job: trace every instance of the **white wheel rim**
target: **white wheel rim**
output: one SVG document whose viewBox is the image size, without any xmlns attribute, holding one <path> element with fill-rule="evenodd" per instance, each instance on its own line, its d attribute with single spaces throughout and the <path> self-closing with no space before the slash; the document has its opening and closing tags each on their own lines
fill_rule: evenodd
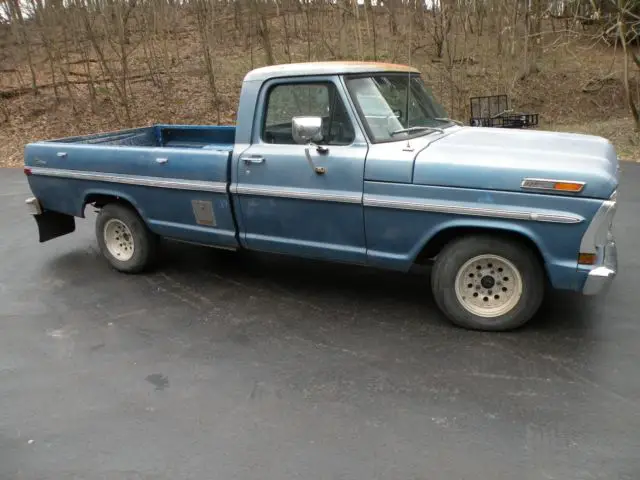
<svg viewBox="0 0 640 480">
<path fill-rule="evenodd" d="M 117 219 L 109 219 L 105 225 L 103 231 L 103 237 L 107 249 L 112 256 L 121 261 L 127 261 L 131 259 L 134 254 L 135 248 L 133 237 L 130 230 L 126 224 Z"/>
<path fill-rule="evenodd" d="M 461 305 L 469 312 L 480 317 L 489 318 L 497 317 L 505 314 L 512 310 L 518 303 L 523 291 L 523 286 L 521 274 L 512 262 L 500 256 L 491 254 L 483 254 L 470 259 L 459 269 L 455 281 L 455 290 L 456 296 Z"/>
</svg>

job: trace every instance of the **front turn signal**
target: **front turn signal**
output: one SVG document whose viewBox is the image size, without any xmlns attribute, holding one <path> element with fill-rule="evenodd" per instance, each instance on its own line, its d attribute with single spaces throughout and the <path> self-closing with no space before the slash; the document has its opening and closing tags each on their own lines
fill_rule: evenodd
<svg viewBox="0 0 640 480">
<path fill-rule="evenodd" d="M 556 182 L 553 187 L 553 189 L 559 191 L 580 192 L 584 188 L 584 184 L 573 182 Z"/>
<path fill-rule="evenodd" d="M 579 253 L 578 264 L 585 265 L 594 265 L 596 262 L 596 254 L 590 253 Z"/>
<path fill-rule="evenodd" d="M 584 182 L 567 180 L 555 180 L 532 178 L 525 178 L 522 182 L 521 187 L 522 189 L 540 190 L 577 193 L 582 192 L 586 185 Z"/>
</svg>

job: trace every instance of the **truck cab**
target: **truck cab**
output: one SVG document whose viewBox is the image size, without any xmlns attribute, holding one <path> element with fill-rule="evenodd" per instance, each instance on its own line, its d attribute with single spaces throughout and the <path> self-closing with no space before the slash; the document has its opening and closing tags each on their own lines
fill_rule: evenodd
<svg viewBox="0 0 640 480">
<path fill-rule="evenodd" d="M 221 248 L 263 251 L 408 272 L 415 264 L 433 263 L 430 286 L 440 310 L 458 326 L 484 330 L 508 330 L 530 321 L 541 303 L 546 286 L 592 294 L 605 290 L 617 273 L 617 253 L 612 231 L 618 181 L 618 159 L 611 143 L 599 137 L 563 133 L 466 127 L 448 117 L 416 70 L 410 66 L 364 62 L 315 62 L 264 67 L 248 72 L 243 81 L 235 126 L 160 125 L 32 143 L 25 147 L 25 173 L 34 196 L 26 201 L 38 224 L 41 243 L 71 233 L 89 203 L 99 209 L 95 237 L 110 266 L 127 273 L 141 272 L 154 263 L 157 239 L 163 237 Z"/>
</svg>

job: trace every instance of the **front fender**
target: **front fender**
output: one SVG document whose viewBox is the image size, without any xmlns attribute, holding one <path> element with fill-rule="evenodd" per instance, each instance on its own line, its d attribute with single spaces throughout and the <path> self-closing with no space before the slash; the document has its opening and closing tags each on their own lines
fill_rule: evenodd
<svg viewBox="0 0 640 480">
<path fill-rule="evenodd" d="M 415 262 L 420 253 L 427 251 L 434 242 L 438 243 L 438 238 L 450 240 L 458 236 L 454 233 L 458 231 L 462 234 L 470 232 L 468 231 L 505 233 L 519 236 L 532 246 L 536 248 L 544 263 L 543 266 L 548 279 L 553 288 L 578 291 L 584 282 L 584 276 L 578 270 L 577 258 L 579 249 L 577 244 L 573 247 L 570 239 L 573 235 L 562 235 L 562 231 L 556 230 L 554 235 L 542 234 L 550 227 L 535 222 L 519 223 L 488 219 L 453 219 L 438 224 L 424 233 L 421 239 L 410 252 L 411 265 Z M 558 247 L 563 241 L 563 237 L 569 238 L 569 244 Z M 556 225 L 556 229 L 571 227 Z"/>
<path fill-rule="evenodd" d="M 466 189 L 449 187 L 412 186 L 369 182 L 365 184 L 365 206 L 364 210 L 367 245 L 367 260 L 370 265 L 379 267 L 405 271 L 409 270 L 417 259 L 429 257 L 430 242 L 444 232 L 458 229 L 467 230 L 498 231 L 526 238 L 539 251 L 552 284 L 558 288 L 579 289 L 580 276 L 577 272 L 577 263 L 581 240 L 590 221 L 602 202 L 594 199 L 563 197 L 517 192 Z"/>
<path fill-rule="evenodd" d="M 508 221 L 493 219 L 455 218 L 435 224 L 429 229 L 425 231 L 423 235 L 410 252 L 409 257 L 411 263 L 415 262 L 419 254 L 425 250 L 434 239 L 448 232 L 457 230 L 461 231 L 476 230 L 479 232 L 489 232 L 493 231 L 514 234 L 524 237 L 535 245 L 545 262 L 549 261 L 552 257 L 551 253 L 546 247 L 545 243 L 536 231 L 528 226 Z"/>
</svg>

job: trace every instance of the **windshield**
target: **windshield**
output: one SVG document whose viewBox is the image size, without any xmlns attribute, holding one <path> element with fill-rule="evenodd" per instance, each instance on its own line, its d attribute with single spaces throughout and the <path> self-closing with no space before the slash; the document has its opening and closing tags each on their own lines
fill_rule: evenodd
<svg viewBox="0 0 640 480">
<path fill-rule="evenodd" d="M 372 142 L 377 143 L 414 137 L 433 132 L 428 128 L 421 129 L 416 127 L 428 127 L 440 129 L 454 124 L 444 119 L 447 115 L 444 109 L 434 98 L 423 82 L 419 75 L 404 73 L 384 73 L 365 76 L 347 77 L 347 86 L 369 135 Z"/>
</svg>

